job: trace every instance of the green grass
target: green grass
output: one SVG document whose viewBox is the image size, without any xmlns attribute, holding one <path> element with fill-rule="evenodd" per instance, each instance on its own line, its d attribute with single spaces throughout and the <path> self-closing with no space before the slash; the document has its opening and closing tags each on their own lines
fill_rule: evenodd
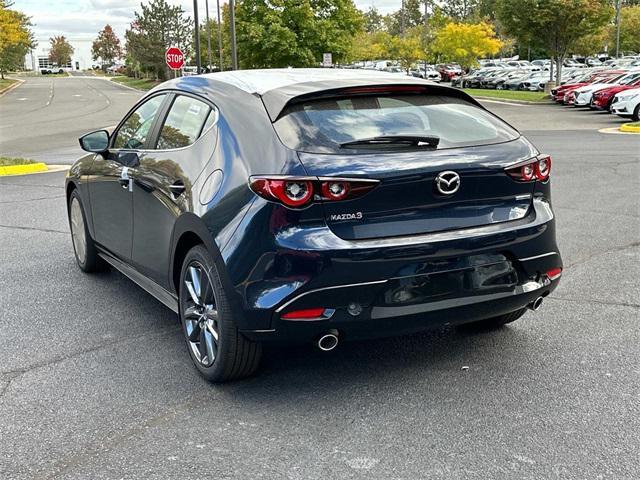
<svg viewBox="0 0 640 480">
<path fill-rule="evenodd" d="M 472 96 L 483 97 L 487 97 L 506 100 L 520 100 L 536 102 L 548 101 L 548 95 L 543 92 L 517 91 L 507 90 L 472 89 L 468 88 L 463 90 Z"/>
<path fill-rule="evenodd" d="M 29 159 L 10 157 L 8 157 L 0 156 L 0 166 L 6 166 L 21 165 L 37 163 L 36 161 Z"/>
<path fill-rule="evenodd" d="M 151 79 L 136 79 L 131 77 L 123 76 L 118 76 L 116 77 L 112 77 L 111 80 L 120 84 L 141 90 L 149 90 L 162 82 Z"/>
<path fill-rule="evenodd" d="M 17 83 L 17 80 L 9 79 L 0 79 L 0 93 L 4 92 L 5 90 L 9 88 L 16 83 Z"/>
<path fill-rule="evenodd" d="M 627 125 L 635 127 L 640 127 L 640 121 L 636 121 L 638 122 L 633 122 L 627 123 Z"/>
</svg>

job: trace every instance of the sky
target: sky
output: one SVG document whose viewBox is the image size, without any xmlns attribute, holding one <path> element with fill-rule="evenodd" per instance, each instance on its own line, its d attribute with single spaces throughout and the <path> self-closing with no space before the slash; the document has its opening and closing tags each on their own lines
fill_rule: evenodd
<svg viewBox="0 0 640 480">
<path fill-rule="evenodd" d="M 14 0 L 13 9 L 20 10 L 32 18 L 33 28 L 38 44 L 33 56 L 48 54 L 49 37 L 56 35 L 65 35 L 75 49 L 74 60 L 80 62 L 81 69 L 91 67 L 91 45 L 97 34 L 107 23 L 111 25 L 118 36 L 123 40 L 125 31 L 133 18 L 133 12 L 139 8 L 141 0 Z M 365 10 L 373 5 L 382 13 L 388 13 L 399 9 L 402 0 L 353 0 L 359 8 Z M 193 15 L 193 0 L 167 0 L 170 4 L 181 5 L 189 17 Z M 198 0 L 200 19 L 205 18 L 205 0 Z M 209 0 L 210 15 L 214 15 L 216 0 Z M 221 0 L 221 4 L 228 1 Z"/>
</svg>

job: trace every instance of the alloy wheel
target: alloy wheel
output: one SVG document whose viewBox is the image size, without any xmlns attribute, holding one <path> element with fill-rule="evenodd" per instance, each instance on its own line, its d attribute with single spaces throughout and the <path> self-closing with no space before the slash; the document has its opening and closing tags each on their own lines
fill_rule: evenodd
<svg viewBox="0 0 640 480">
<path fill-rule="evenodd" d="M 220 324 L 212 283 L 208 273 L 199 262 L 193 261 L 188 266 L 185 275 L 184 284 L 186 293 L 182 308 L 185 333 L 191 352 L 198 363 L 205 367 L 209 367 L 214 363 L 219 347 L 219 340 Z"/>
<path fill-rule="evenodd" d="M 82 211 L 79 200 L 75 197 L 71 201 L 70 214 L 72 239 L 77 258 L 80 263 L 84 264 L 86 260 L 87 245 L 86 244 L 86 233 Z"/>
</svg>

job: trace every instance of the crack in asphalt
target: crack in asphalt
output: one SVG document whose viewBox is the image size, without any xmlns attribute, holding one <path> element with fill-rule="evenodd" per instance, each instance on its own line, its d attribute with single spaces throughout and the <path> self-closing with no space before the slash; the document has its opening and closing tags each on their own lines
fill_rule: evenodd
<svg viewBox="0 0 640 480">
<path fill-rule="evenodd" d="M 156 427 L 169 422 L 182 414 L 195 408 L 207 398 L 204 390 L 191 395 L 191 398 L 167 409 L 164 413 L 154 416 L 143 422 L 141 422 L 123 432 L 112 432 L 112 434 L 103 436 L 103 443 L 97 443 L 96 445 L 86 446 L 78 453 L 73 453 L 69 456 L 58 460 L 50 467 L 52 471 L 48 473 L 44 473 L 34 476 L 34 480 L 39 479 L 48 479 L 57 478 L 64 474 L 73 468 L 84 465 L 93 461 L 98 454 L 102 455 L 107 451 L 111 451 L 116 447 L 124 445 L 130 439 L 138 435 L 143 434 L 151 428 Z"/>
<path fill-rule="evenodd" d="M 555 204 L 553 207 L 556 210 L 568 210 L 582 213 L 591 214 L 596 214 L 616 216 L 620 216 L 629 217 L 633 218 L 640 219 L 640 215 L 629 214 L 627 213 L 614 212 L 595 210 L 590 210 L 582 209 L 575 207 L 563 206 Z"/>
<path fill-rule="evenodd" d="M 588 262 L 595 258 L 611 253 L 615 253 L 619 252 L 636 247 L 640 246 L 640 241 L 635 241 L 628 244 L 620 246 L 605 250 L 603 250 L 573 262 L 565 265 L 563 269 L 568 269 Z"/>
<path fill-rule="evenodd" d="M 64 235 L 71 233 L 68 231 L 63 231 L 51 229 L 47 229 L 32 227 L 17 226 L 0 224 L 0 228 L 4 228 L 21 230 L 34 231 L 38 231 L 46 233 L 57 233 L 66 234 Z"/>
<path fill-rule="evenodd" d="M 24 375 L 27 373 L 40 368 L 56 365 L 70 359 L 112 347 L 116 345 L 137 341 L 141 335 L 137 337 L 130 337 L 115 339 L 111 341 L 99 344 L 92 347 L 76 351 L 66 355 L 59 356 L 49 360 L 37 362 L 26 368 L 19 368 L 0 372 L 1 376 L 10 378 L 7 384 L 0 392 L 0 400 L 2 400 L 10 385 L 15 379 Z M 145 333 L 144 337 L 160 337 L 178 329 L 179 325 L 164 328 L 151 333 Z"/>
<path fill-rule="evenodd" d="M 15 183 L 9 183 L 0 181 L 0 185 L 5 186 L 26 187 L 34 187 L 41 188 L 39 187 L 64 189 L 65 187 L 64 186 L 56 185 L 33 184 Z M 64 173 L 62 172 L 50 172 L 53 173 Z"/>
<path fill-rule="evenodd" d="M 52 199 L 63 198 L 66 196 L 64 195 L 55 195 L 57 196 L 39 197 L 30 199 L 16 200 L 4 201 L 0 201 L 0 204 L 9 204 L 22 203 L 36 201 L 47 200 Z"/>
<path fill-rule="evenodd" d="M 612 302 L 594 299 L 577 299 L 564 297 L 560 297 L 553 295 L 549 296 L 549 300 L 555 300 L 571 302 L 583 303 L 590 303 L 609 306 L 617 306 L 635 308 L 640 308 L 640 304 L 631 303 L 623 302 Z"/>
</svg>

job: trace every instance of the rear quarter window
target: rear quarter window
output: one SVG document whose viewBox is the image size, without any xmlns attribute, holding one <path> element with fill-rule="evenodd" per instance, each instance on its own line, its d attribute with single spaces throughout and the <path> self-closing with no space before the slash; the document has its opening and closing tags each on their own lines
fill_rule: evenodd
<svg viewBox="0 0 640 480">
<path fill-rule="evenodd" d="M 520 134 L 504 122 L 488 112 L 462 99 L 447 96 L 416 94 L 399 94 L 320 99 L 290 105 L 274 125 L 281 140 L 288 148 L 313 153 L 344 152 L 342 143 L 374 137 L 399 135 L 414 136 L 436 136 L 440 138 L 438 149 L 452 148 L 500 143 L 518 138 Z M 377 145 L 374 149 L 384 149 L 388 147 Z M 369 152 L 373 147 L 367 146 Z"/>
</svg>

